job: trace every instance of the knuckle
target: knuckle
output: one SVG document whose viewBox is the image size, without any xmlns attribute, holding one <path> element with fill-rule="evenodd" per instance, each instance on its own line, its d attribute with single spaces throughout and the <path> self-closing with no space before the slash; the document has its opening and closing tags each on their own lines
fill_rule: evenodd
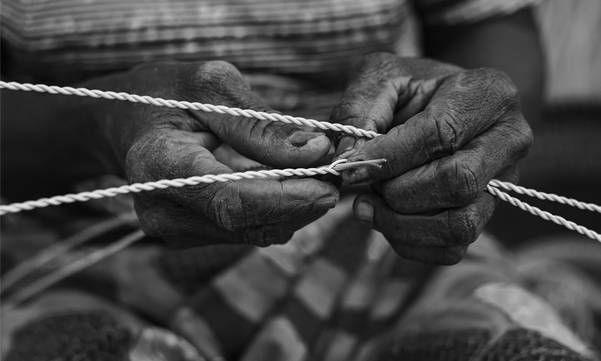
<svg viewBox="0 0 601 361">
<path fill-rule="evenodd" d="M 478 237 L 478 215 L 471 211 L 467 210 L 461 210 L 459 211 L 449 211 L 448 221 L 448 225 L 450 237 L 450 241 L 455 245 L 466 245 L 472 243 Z"/>
<path fill-rule="evenodd" d="M 222 86 L 225 84 L 237 83 L 243 81 L 243 76 L 235 66 L 225 61 L 216 60 L 214 61 L 209 61 L 194 65 L 184 74 L 185 78 L 195 84 L 217 86 Z"/>
<path fill-rule="evenodd" d="M 520 131 L 520 136 L 517 137 L 516 142 L 517 143 L 516 148 L 517 158 L 520 159 L 525 157 L 528 153 L 533 143 L 534 139 L 533 134 L 531 128 L 527 125 L 524 129 Z"/>
<path fill-rule="evenodd" d="M 151 237 L 160 237 L 165 235 L 165 225 L 163 222 L 164 217 L 158 212 L 152 210 L 152 208 L 145 207 L 140 205 L 138 201 L 135 201 L 135 205 L 136 211 L 139 221 L 140 227 L 144 232 L 146 234 Z"/>
<path fill-rule="evenodd" d="M 433 152 L 432 156 L 438 156 L 446 154 L 452 154 L 457 150 L 458 146 L 457 142 L 458 136 L 457 132 L 458 114 L 453 109 L 447 109 L 445 110 L 432 110 L 432 114 L 430 114 L 434 120 L 436 134 L 434 135 L 435 143 L 432 148 Z"/>
<path fill-rule="evenodd" d="M 130 182 L 142 182 L 166 176 L 164 166 L 170 162 L 166 150 L 169 137 L 165 136 L 162 132 L 156 131 L 151 131 L 137 139 L 133 145 L 128 150 L 125 157 L 125 166 L 126 174 Z"/>
<path fill-rule="evenodd" d="M 247 222 L 242 199 L 240 195 L 239 187 L 234 182 L 223 184 L 213 184 L 205 189 L 210 195 L 206 207 L 206 213 L 212 216 L 219 226 L 227 230 L 236 232 L 243 231 L 246 227 Z"/>
<path fill-rule="evenodd" d="M 141 182 L 147 179 L 149 173 L 152 173 L 151 169 L 153 162 L 148 162 L 147 153 L 152 150 L 152 148 L 149 143 L 149 138 L 143 138 L 134 143 L 127 152 L 125 159 L 125 164 L 126 174 L 130 182 Z M 150 157 L 151 161 L 154 157 Z"/>
<path fill-rule="evenodd" d="M 510 118 L 502 125 L 506 128 L 505 135 L 512 141 L 507 145 L 509 148 L 509 154 L 512 160 L 522 159 L 529 151 L 534 141 L 534 137 L 532 129 L 521 114 L 519 114 L 514 118 Z"/>
<path fill-rule="evenodd" d="M 220 60 L 215 60 L 211 61 L 208 61 L 201 64 L 199 68 L 205 72 L 211 74 L 228 74 L 241 75 L 237 68 L 232 64 L 228 62 Z"/>
<path fill-rule="evenodd" d="M 446 171 L 447 184 L 451 200 L 458 205 L 462 205 L 470 203 L 478 197 L 480 192 L 478 175 L 477 174 L 469 163 L 455 160 L 451 164 Z"/>
<path fill-rule="evenodd" d="M 532 129 L 522 116 L 520 123 L 521 125 L 518 140 L 518 147 L 523 151 L 522 155 L 526 154 L 533 144 L 534 140 L 534 135 Z"/>
<path fill-rule="evenodd" d="M 513 104 L 517 102 L 519 92 L 517 87 L 513 81 L 505 72 L 492 68 L 479 68 L 475 69 L 469 70 L 466 73 L 466 77 L 471 81 L 487 89 L 497 92 L 505 102 L 508 102 Z"/>
<path fill-rule="evenodd" d="M 489 72 L 494 84 L 499 86 L 499 88 L 503 90 L 506 97 L 513 98 L 517 98 L 519 92 L 517 86 L 514 82 L 509 75 L 502 71 L 494 69 L 487 69 L 488 73 Z"/>
</svg>

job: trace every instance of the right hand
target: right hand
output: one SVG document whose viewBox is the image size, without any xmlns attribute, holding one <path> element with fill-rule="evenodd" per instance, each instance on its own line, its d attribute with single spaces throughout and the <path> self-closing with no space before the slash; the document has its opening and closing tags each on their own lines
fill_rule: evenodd
<svg viewBox="0 0 601 361">
<path fill-rule="evenodd" d="M 226 143 L 241 154 L 266 165 L 277 167 L 305 167 L 314 165 L 325 159 L 332 147 L 329 139 L 322 133 L 311 132 L 292 125 L 215 113 L 190 111 L 117 101 L 98 101 L 92 114 L 106 135 L 104 142 L 112 149 L 113 159 L 105 161 L 113 164 L 117 173 L 125 174 L 130 182 L 144 182 L 209 174 L 231 173 L 232 169 L 216 160 L 212 152 L 221 142 Z M 165 239 L 173 245 L 186 247 L 217 243 L 248 243 L 261 246 L 286 242 L 296 230 L 318 218 L 335 205 L 338 198 L 337 189 L 331 184 L 311 178 L 298 179 L 260 179 L 208 184 L 142 192 L 134 195 L 135 205 L 142 228 L 147 234 Z M 89 82 L 84 86 L 171 99 L 192 101 L 265 111 L 270 111 L 250 89 L 236 68 L 225 62 L 211 61 L 202 63 L 159 63 L 140 66 L 130 72 Z"/>
</svg>

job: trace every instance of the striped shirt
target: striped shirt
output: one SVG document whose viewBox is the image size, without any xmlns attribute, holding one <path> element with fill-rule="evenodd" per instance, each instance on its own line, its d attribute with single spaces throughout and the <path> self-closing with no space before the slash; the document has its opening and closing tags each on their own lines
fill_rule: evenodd
<svg viewBox="0 0 601 361">
<path fill-rule="evenodd" d="M 2 0 L 2 38 L 9 55 L 4 66 L 4 74 L 19 80 L 65 83 L 79 81 L 94 75 L 124 70 L 142 62 L 172 59 L 194 61 L 218 59 L 229 61 L 248 74 L 270 74 L 250 82 L 267 91 L 275 86 L 280 98 L 273 101 L 284 111 L 297 101 L 286 96 L 307 88 L 306 84 L 278 82 L 274 75 L 308 79 L 341 79 L 340 84 L 344 84 L 344 76 L 361 55 L 377 51 L 391 51 L 406 56 L 419 54 L 417 27 L 418 23 L 443 24 L 465 23 L 515 11 L 537 0 L 296 0 L 283 2 L 279 0 Z M 321 100 L 324 95 L 314 89 L 305 98 Z M 324 103 L 330 102 L 327 95 Z"/>
</svg>

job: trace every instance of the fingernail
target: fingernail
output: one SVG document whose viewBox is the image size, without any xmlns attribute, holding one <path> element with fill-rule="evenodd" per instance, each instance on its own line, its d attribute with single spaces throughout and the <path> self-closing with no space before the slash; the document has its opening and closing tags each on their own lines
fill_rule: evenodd
<svg viewBox="0 0 601 361">
<path fill-rule="evenodd" d="M 335 207 L 338 201 L 338 197 L 334 196 L 330 196 L 332 197 L 326 197 L 318 199 L 315 203 L 317 207 L 322 208 L 331 208 Z"/>
<path fill-rule="evenodd" d="M 343 173 L 343 180 L 346 185 L 351 185 L 366 182 L 370 178 L 370 174 L 366 166 L 348 170 Z"/>
<path fill-rule="evenodd" d="M 289 142 L 296 147 L 302 147 L 309 143 L 312 143 L 316 141 L 320 141 L 318 138 L 326 136 L 322 133 L 312 132 L 301 131 L 297 131 L 288 137 Z"/>
<path fill-rule="evenodd" d="M 373 222 L 373 206 L 368 202 L 363 200 L 358 203 L 355 210 L 355 214 L 358 219 L 362 222 L 368 224 L 372 224 Z"/>
</svg>

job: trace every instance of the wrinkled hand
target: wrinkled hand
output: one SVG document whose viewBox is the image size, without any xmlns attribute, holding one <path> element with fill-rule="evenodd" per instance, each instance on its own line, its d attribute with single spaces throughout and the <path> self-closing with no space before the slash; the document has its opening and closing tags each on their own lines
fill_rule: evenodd
<svg viewBox="0 0 601 361">
<path fill-rule="evenodd" d="M 358 139 L 347 137 L 341 139 L 337 151 L 340 157 L 355 160 L 386 158 L 388 163 L 380 170 L 367 167 L 348 171 L 344 176 L 345 183 L 371 182 L 373 193 L 358 195 L 354 205 L 355 216 L 383 233 L 397 252 L 404 257 L 430 263 L 453 264 L 461 259 L 470 243 L 475 240 L 493 213 L 495 203 L 491 195 L 484 192 L 486 184 L 493 178 L 512 180 L 516 177 L 516 162 L 525 155 L 532 142 L 531 130 L 520 111 L 516 88 L 508 77 L 501 72 L 489 69 L 464 70 L 454 66 L 425 59 L 398 58 L 391 54 L 380 53 L 368 56 L 346 91 L 342 101 L 333 111 L 331 120 L 385 134 L 372 140 Z"/>
<path fill-rule="evenodd" d="M 323 134 L 305 131 L 291 125 L 212 113 L 197 112 L 121 102 L 102 102 L 93 114 L 101 114 L 99 121 L 114 155 L 115 167 L 124 173 L 132 183 L 209 174 L 231 173 L 232 169 L 216 160 L 211 151 L 223 141 L 245 156 L 269 166 L 282 167 L 304 167 L 314 165 L 327 155 L 331 147 L 329 139 Z M 304 179 L 266 179 L 208 184 L 144 192 L 135 195 L 135 206 L 143 230 L 150 235 L 163 238 L 178 246 L 191 246 L 222 242 L 237 242 L 265 245 L 286 242 L 296 230 L 316 219 L 336 204 L 338 194 L 336 188 L 328 183 L 308 178 Z M 124 74 L 85 84 L 96 88 L 113 89 L 170 99 L 194 101 L 268 111 L 264 104 L 252 93 L 239 72 L 231 64 L 214 61 L 199 64 L 165 63 L 144 65 Z"/>
</svg>

